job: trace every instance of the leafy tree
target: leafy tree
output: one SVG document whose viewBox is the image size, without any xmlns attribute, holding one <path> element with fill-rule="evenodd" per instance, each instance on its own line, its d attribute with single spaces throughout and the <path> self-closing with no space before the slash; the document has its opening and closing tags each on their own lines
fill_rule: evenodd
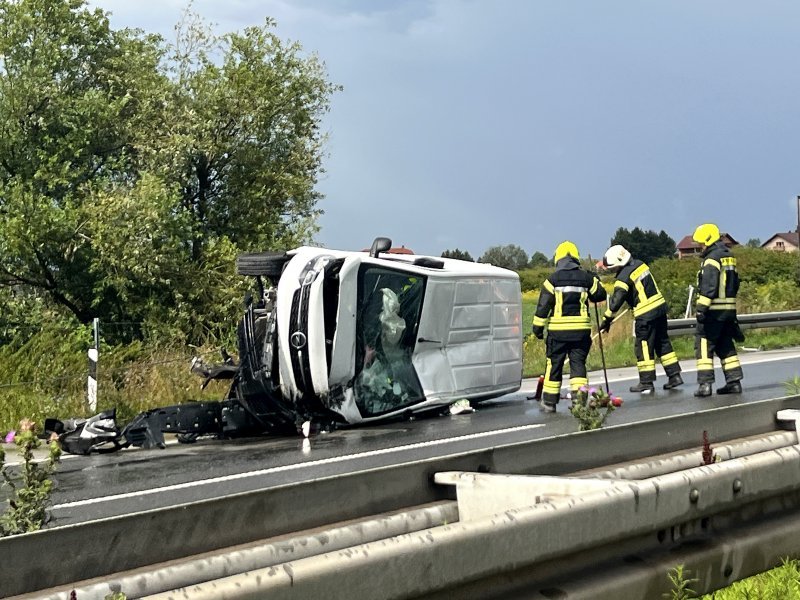
<svg viewBox="0 0 800 600">
<path fill-rule="evenodd" d="M 86 9 L 85 0 L 0 0 L 0 239 L 0 286 L 13 287 L 17 295 L 42 294 L 86 323 L 93 318 L 174 323 L 192 338 L 210 333 L 208 322 L 225 322 L 240 298 L 232 266 L 238 251 L 280 249 L 308 241 L 315 232 L 320 195 L 315 189 L 323 154 L 320 121 L 337 86 L 327 83 L 325 68 L 316 56 L 304 57 L 298 44 L 281 42 L 272 32 L 273 22 L 215 38 L 197 17 L 186 13 L 175 45 L 133 30 L 112 31 L 103 11 Z"/>
<path fill-rule="evenodd" d="M 308 241 L 316 230 L 317 202 L 321 196 L 314 188 L 321 166 L 323 137 L 319 120 L 328 109 L 330 95 L 339 88 L 327 82 L 325 68 L 316 56 L 303 57 L 299 43 L 284 44 L 272 31 L 276 23 L 268 18 L 263 26 L 215 37 L 197 16 L 186 13 L 178 29 L 178 41 L 171 49 L 173 83 L 165 131 L 152 131 L 154 145 L 157 149 L 154 166 L 164 165 L 162 176 L 181 192 L 179 210 L 188 214 L 194 234 L 190 240 L 193 260 L 202 260 L 205 246 L 224 237 L 241 249 L 277 249 Z"/>
<path fill-rule="evenodd" d="M 657 258 L 674 256 L 676 249 L 675 241 L 663 230 L 657 233 L 651 230 L 644 231 L 639 227 L 629 230 L 621 227 L 615 233 L 610 242 L 611 245 L 621 244 L 630 251 L 633 256 L 649 264 Z"/>
<path fill-rule="evenodd" d="M 751 238 L 746 242 L 746 246 L 752 248 L 760 248 L 762 244 L 760 239 L 758 238 Z"/>
<path fill-rule="evenodd" d="M 441 257 L 461 260 L 474 262 L 474 260 L 468 251 L 463 251 L 457 248 L 453 250 L 446 250 L 442 252 Z"/>
<path fill-rule="evenodd" d="M 531 268 L 539 267 L 551 266 L 551 259 L 549 258 L 543 253 L 539 251 L 535 251 L 531 257 L 529 265 Z"/>
<path fill-rule="evenodd" d="M 0 286 L 26 286 L 43 292 L 84 321 L 88 321 L 105 302 L 94 293 L 99 278 L 90 271 L 94 256 L 83 208 L 98 191 L 129 179 L 136 166 L 136 135 L 152 121 L 153 85 L 159 78 L 156 68 L 162 56 L 154 37 L 141 37 L 129 30 L 112 31 L 102 11 L 84 9 L 82 0 L 0 0 L 0 211 Z"/>
<path fill-rule="evenodd" d="M 527 267 L 529 262 L 528 254 L 520 246 L 512 244 L 490 247 L 477 261 L 481 263 L 489 263 L 496 266 L 504 268 L 518 271 Z"/>
</svg>

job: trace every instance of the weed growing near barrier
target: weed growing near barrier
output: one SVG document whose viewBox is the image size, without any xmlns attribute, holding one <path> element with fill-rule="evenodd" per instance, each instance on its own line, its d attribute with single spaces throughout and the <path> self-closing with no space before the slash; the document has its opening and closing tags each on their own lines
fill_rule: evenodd
<svg viewBox="0 0 800 600">
<path fill-rule="evenodd" d="M 22 462 L 19 474 L 15 474 L 5 463 L 4 451 L 0 447 L 0 469 L 4 485 L 11 488 L 9 507 L 0 517 L 0 537 L 39 530 L 45 523 L 48 516 L 46 512 L 53 486 L 52 476 L 60 459 L 61 450 L 57 439 L 50 439 L 48 456 L 43 462 L 34 461 L 34 450 L 41 446 L 41 442 L 36 435 L 36 427 L 33 421 L 25 419 L 20 424 L 13 441 L 21 453 Z"/>
<path fill-rule="evenodd" d="M 607 394 L 604 390 L 583 386 L 572 394 L 572 403 L 569 408 L 570 412 L 579 420 L 579 431 L 587 431 L 602 427 L 610 413 L 623 404 L 621 398 Z"/>
<path fill-rule="evenodd" d="M 667 594 L 663 595 L 670 600 L 686 600 L 697 597 L 694 591 L 690 586 L 699 581 L 696 579 L 689 578 L 690 571 L 682 565 L 678 565 L 667 574 L 669 580 L 672 585 L 672 590 Z"/>
<path fill-rule="evenodd" d="M 701 466 L 714 464 L 717 460 L 717 457 L 714 456 L 712 447 L 711 447 L 707 431 L 704 429 L 702 435 L 703 439 L 703 443 L 701 457 L 702 455 L 702 461 Z"/>
<path fill-rule="evenodd" d="M 783 383 L 788 394 L 796 395 L 800 393 L 800 375 L 796 375 L 791 379 Z"/>
</svg>

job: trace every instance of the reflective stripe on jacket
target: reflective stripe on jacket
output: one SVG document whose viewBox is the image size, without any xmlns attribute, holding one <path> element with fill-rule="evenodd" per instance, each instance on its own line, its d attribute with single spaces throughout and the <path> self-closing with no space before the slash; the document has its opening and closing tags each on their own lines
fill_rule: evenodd
<svg viewBox="0 0 800 600">
<path fill-rule="evenodd" d="M 736 258 L 732 256 L 729 249 L 723 242 L 718 241 L 703 252 L 701 265 L 698 275 L 698 285 L 697 312 L 709 311 L 710 316 L 721 320 L 735 316 L 736 306 L 736 296 L 738 292 L 740 282 L 736 266 Z"/>
<path fill-rule="evenodd" d="M 666 303 L 658 288 L 647 264 L 637 259 L 632 259 L 629 264 L 623 267 L 617 275 L 613 290 L 604 316 L 613 317 L 626 301 L 632 308 L 634 317 L 648 319 L 666 314 Z"/>
<path fill-rule="evenodd" d="M 607 293 L 596 276 L 580 268 L 579 263 L 570 256 L 559 261 L 554 272 L 543 283 L 533 321 L 534 328 L 547 326 L 549 332 L 582 332 L 591 330 L 591 319 L 588 306 L 588 301 L 599 302 L 605 300 Z"/>
</svg>

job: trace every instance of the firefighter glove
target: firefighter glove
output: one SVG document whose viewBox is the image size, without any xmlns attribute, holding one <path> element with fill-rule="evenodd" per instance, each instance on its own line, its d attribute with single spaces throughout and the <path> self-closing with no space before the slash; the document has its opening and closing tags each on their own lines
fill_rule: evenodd
<svg viewBox="0 0 800 600">
<path fill-rule="evenodd" d="M 613 319 L 612 317 L 605 316 L 602 321 L 598 329 L 602 332 L 608 333 L 610 329 Z"/>
<path fill-rule="evenodd" d="M 532 329 L 532 333 L 540 340 L 544 338 L 544 328 L 540 326 L 533 326 Z"/>
</svg>

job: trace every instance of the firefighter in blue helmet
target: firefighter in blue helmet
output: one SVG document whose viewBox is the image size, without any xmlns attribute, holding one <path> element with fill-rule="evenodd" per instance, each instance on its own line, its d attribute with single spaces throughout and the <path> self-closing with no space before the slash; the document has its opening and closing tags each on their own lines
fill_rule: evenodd
<svg viewBox="0 0 800 600">
<path fill-rule="evenodd" d="M 704 246 L 698 278 L 698 295 L 696 305 L 697 324 L 695 342 L 695 351 L 697 360 L 698 386 L 695 396 L 706 397 L 711 395 L 714 378 L 713 354 L 719 356 L 726 382 L 724 386 L 717 389 L 717 394 L 729 394 L 742 393 L 741 382 L 743 375 L 734 340 L 743 342 L 744 338 L 738 325 L 736 309 L 736 297 L 739 287 L 739 278 L 736 266 L 736 259 L 721 239 L 720 231 L 716 225 L 708 223 L 697 227 L 692 240 Z"/>
<path fill-rule="evenodd" d="M 656 379 L 655 360 L 659 356 L 668 379 L 663 387 L 668 390 L 683 384 L 680 365 L 671 343 L 667 329 L 667 307 L 666 302 L 659 290 L 647 264 L 632 257 L 629 251 L 621 245 L 613 245 L 604 254 L 602 264 L 605 269 L 616 273 L 616 280 L 599 330 L 608 332 L 616 312 L 627 302 L 632 309 L 635 322 L 635 351 L 639 376 L 639 384 L 631 387 L 629 391 L 649 394 L 655 391 L 654 383 Z"/>
<path fill-rule="evenodd" d="M 544 412 L 555 412 L 559 400 L 564 361 L 569 357 L 570 369 L 570 387 L 573 392 L 587 384 L 586 360 L 591 346 L 591 322 L 588 301 L 599 302 L 606 300 L 606 293 L 597 276 L 580 267 L 578 250 L 574 243 L 566 240 L 557 247 L 554 257 L 556 269 L 543 283 L 533 321 L 532 333 L 541 340 L 547 326 L 546 356 L 547 360 L 540 406 Z"/>
</svg>

